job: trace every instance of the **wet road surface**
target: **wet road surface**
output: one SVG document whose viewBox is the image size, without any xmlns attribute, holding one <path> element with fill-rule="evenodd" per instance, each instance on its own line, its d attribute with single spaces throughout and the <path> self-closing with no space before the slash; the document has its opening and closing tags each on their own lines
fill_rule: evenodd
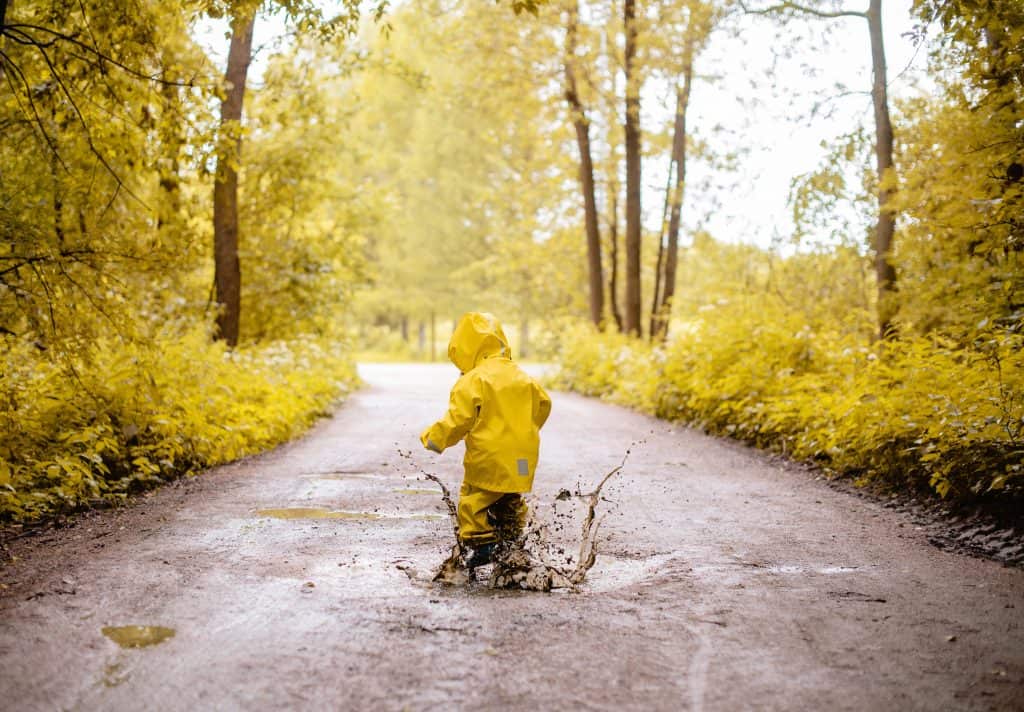
<svg viewBox="0 0 1024 712">
<path fill-rule="evenodd" d="M 534 501 L 538 513 L 556 523 L 575 512 L 550 508 L 559 489 L 588 488 L 633 448 L 625 470 L 610 486 L 599 560 L 581 591 L 543 594 L 431 585 L 427 580 L 450 546 L 451 529 L 436 489 L 396 450 L 418 448 L 418 432 L 442 413 L 456 372 L 450 366 L 372 365 L 360 367 L 368 385 L 300 441 L 143 497 L 128 508 L 81 518 L 75 525 L 15 546 L 21 561 L 4 568 L 0 606 L 0 708 L 23 710 L 365 709 L 904 710 L 1024 709 L 1024 571 L 933 549 L 908 518 L 873 501 L 832 490 L 808 472 L 741 446 L 578 396 L 554 393 L 554 412 L 544 431 Z M 460 478 L 461 446 L 440 457 L 416 449 L 415 460 L 456 488 Z M 571 524 L 553 535 L 567 545 L 576 533 Z"/>
</svg>

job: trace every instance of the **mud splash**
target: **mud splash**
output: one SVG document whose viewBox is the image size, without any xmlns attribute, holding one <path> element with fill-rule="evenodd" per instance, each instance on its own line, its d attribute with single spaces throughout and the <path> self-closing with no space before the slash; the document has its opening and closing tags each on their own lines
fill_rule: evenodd
<svg viewBox="0 0 1024 712">
<path fill-rule="evenodd" d="M 603 476 L 593 491 L 585 494 L 579 492 L 571 493 L 564 489 L 557 497 L 562 501 L 574 497 L 583 500 L 587 508 L 581 527 L 579 551 L 573 566 L 567 567 L 553 563 L 547 527 L 532 517 L 523 536 L 519 540 L 500 544 L 489 582 L 490 588 L 517 588 L 522 590 L 547 591 L 558 588 L 577 589 L 596 562 L 598 534 L 605 515 L 598 517 L 597 512 L 602 490 L 612 477 L 622 471 L 630 454 L 628 450 L 621 463 Z"/>
<path fill-rule="evenodd" d="M 582 500 L 586 507 L 580 533 L 578 553 L 574 561 L 570 556 L 564 565 L 555 562 L 547 526 L 538 520 L 531 507 L 530 518 L 522 534 L 516 540 L 500 542 L 494 556 L 492 569 L 487 585 L 495 589 L 516 589 L 547 592 L 553 589 L 577 589 L 596 562 L 598 534 L 605 515 L 596 516 L 602 490 L 612 477 L 624 469 L 631 450 L 627 450 L 620 464 L 604 475 L 593 490 L 588 493 L 561 491 L 556 499 L 562 501 L 574 498 Z M 454 540 L 450 553 L 433 576 L 432 581 L 450 585 L 463 585 L 474 580 L 474 572 L 466 566 L 466 548 L 460 541 L 456 504 L 446 484 L 437 477 L 420 468 L 420 474 L 440 487 L 442 499 L 448 511 L 452 525 Z M 412 453 L 399 449 L 399 455 L 412 463 Z"/>
<path fill-rule="evenodd" d="M 448 556 L 433 577 L 432 581 L 453 585 L 463 585 L 474 579 L 472 573 L 466 565 L 466 550 L 459 537 L 459 526 L 457 514 L 457 508 L 453 500 L 449 489 L 438 477 L 421 470 L 422 474 L 440 487 L 443 501 L 448 511 L 454 534 L 454 544 Z"/>
<path fill-rule="evenodd" d="M 101 629 L 102 634 L 123 648 L 142 648 L 159 644 L 174 636 L 176 632 L 174 629 L 160 626 L 148 626 L 131 625 L 127 626 L 108 626 Z"/>
</svg>

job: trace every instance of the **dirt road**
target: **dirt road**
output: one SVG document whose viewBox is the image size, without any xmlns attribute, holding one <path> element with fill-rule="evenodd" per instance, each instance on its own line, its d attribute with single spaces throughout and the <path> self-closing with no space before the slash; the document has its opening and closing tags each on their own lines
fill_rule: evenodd
<svg viewBox="0 0 1024 712">
<path fill-rule="evenodd" d="M 610 489 L 602 552 L 583 591 L 545 594 L 434 586 L 423 581 L 444 556 L 452 534 L 434 487 L 395 451 L 415 447 L 419 429 L 441 414 L 455 373 L 450 366 L 374 366 L 360 369 L 368 385 L 301 441 L 152 494 L 128 508 L 83 518 L 74 526 L 16 544 L 22 560 L 4 569 L 0 634 L 0 707 L 13 710 L 380 709 L 891 710 L 1024 709 L 1024 571 L 934 549 L 909 519 L 874 502 L 832 490 L 805 471 L 776 462 L 752 450 L 580 397 L 555 393 L 553 416 L 544 430 L 536 500 L 543 517 L 559 489 L 589 484 L 616 465 L 636 440 L 624 474 Z M 442 457 L 417 452 L 416 459 L 455 487 L 459 481 L 461 448 Z"/>
</svg>

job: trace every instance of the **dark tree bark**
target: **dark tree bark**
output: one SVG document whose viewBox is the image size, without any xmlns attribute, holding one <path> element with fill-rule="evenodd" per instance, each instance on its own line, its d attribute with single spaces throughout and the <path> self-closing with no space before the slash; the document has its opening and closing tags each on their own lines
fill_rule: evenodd
<svg viewBox="0 0 1024 712">
<path fill-rule="evenodd" d="M 578 6 L 574 1 L 569 7 L 566 31 L 565 76 L 565 97 L 568 102 L 580 154 L 579 179 L 583 198 L 587 249 L 589 286 L 589 300 L 591 319 L 600 329 L 603 323 L 603 271 L 601 257 L 601 244 L 596 203 L 594 173 L 589 131 L 589 123 L 579 95 L 575 69 L 575 62 L 578 15 Z"/>
<path fill-rule="evenodd" d="M 641 334 L 642 305 L 641 300 L 641 163 L 640 104 L 640 84 L 636 64 L 637 39 L 636 10 L 636 0 L 624 0 L 625 47 L 624 56 L 625 99 L 624 141 L 626 170 L 625 295 L 624 331 L 637 337 Z"/>
<path fill-rule="evenodd" d="M 623 320 L 618 301 L 618 272 L 619 262 L 618 213 L 618 182 L 613 180 L 609 187 L 611 207 L 611 217 L 609 225 L 610 249 L 609 299 L 611 312 L 618 331 L 623 332 Z"/>
<path fill-rule="evenodd" d="M 890 118 L 887 94 L 887 74 L 881 15 L 881 0 L 870 0 L 867 18 L 871 40 L 873 79 L 872 95 L 876 130 L 876 158 L 878 178 L 881 183 L 878 194 L 879 214 L 874 238 L 875 266 L 877 286 L 877 310 L 879 338 L 883 339 L 890 338 L 894 332 L 892 321 L 895 311 L 896 274 L 890 259 L 895 229 L 895 216 L 888 204 L 892 194 L 891 190 L 883 187 L 886 176 L 893 167 L 893 130 Z"/>
<path fill-rule="evenodd" d="M 687 111 L 690 98 L 693 74 L 693 39 L 689 38 L 684 51 L 685 62 L 683 70 L 683 82 L 677 91 L 677 104 L 673 137 L 672 156 L 676 171 L 675 180 L 669 205 L 669 219 L 666 252 L 664 263 L 663 289 L 660 300 L 652 316 L 651 338 L 664 340 L 667 336 L 671 303 L 675 293 L 678 256 L 679 235 L 681 224 L 681 210 L 685 192 L 688 137 L 687 132 Z"/>
<path fill-rule="evenodd" d="M 214 196 L 214 246 L 216 297 L 219 308 L 216 337 L 233 347 L 238 342 L 240 326 L 241 275 L 238 253 L 238 181 L 237 164 L 241 149 L 240 137 L 231 151 L 222 149 L 218 154 Z M 251 58 L 254 17 L 233 19 L 226 75 L 227 91 L 221 105 L 221 131 L 236 130 L 241 119 L 247 73 Z"/>
<path fill-rule="evenodd" d="M 665 249 L 665 240 L 667 223 L 672 195 L 672 187 L 674 183 L 673 171 L 675 164 L 675 157 L 673 153 L 671 156 L 664 197 L 663 213 L 657 242 L 658 248 L 655 266 L 655 282 L 653 287 L 651 313 L 649 327 L 649 334 L 652 342 L 655 336 L 656 325 L 655 321 L 661 301 L 662 279 Z"/>
</svg>

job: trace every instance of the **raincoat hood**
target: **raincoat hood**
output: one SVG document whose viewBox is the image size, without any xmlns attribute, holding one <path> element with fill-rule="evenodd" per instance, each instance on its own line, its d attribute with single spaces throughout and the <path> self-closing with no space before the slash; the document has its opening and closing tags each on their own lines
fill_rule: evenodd
<svg viewBox="0 0 1024 712">
<path fill-rule="evenodd" d="M 451 338 L 448 349 L 448 355 L 453 364 L 463 373 L 469 372 L 484 359 L 493 356 L 501 356 L 511 359 L 511 351 L 506 337 L 498 320 L 490 313 L 468 312 L 461 317 Z"/>
</svg>

